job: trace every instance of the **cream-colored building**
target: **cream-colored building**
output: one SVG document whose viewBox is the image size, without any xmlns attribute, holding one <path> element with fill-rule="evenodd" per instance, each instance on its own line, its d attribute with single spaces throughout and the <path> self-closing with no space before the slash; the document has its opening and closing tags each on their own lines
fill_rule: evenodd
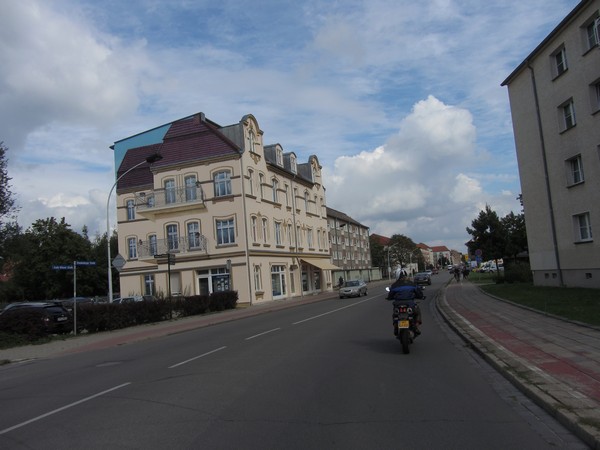
<svg viewBox="0 0 600 450">
<path fill-rule="evenodd" d="M 502 84 L 508 86 L 527 231 L 530 262 L 535 284 L 553 286 L 572 286 L 600 288 L 600 77 L 599 17 L 600 0 L 583 0 L 568 15 L 509 76 Z"/>
<path fill-rule="evenodd" d="M 328 239 L 326 202 L 319 161 L 313 154 L 306 163 L 299 163 L 294 152 L 285 152 L 281 145 L 263 145 L 263 133 L 255 117 L 249 114 L 233 125 L 221 126 L 207 119 L 202 112 L 116 142 L 113 146 L 117 176 L 122 177 L 117 184 L 117 211 L 119 252 L 126 262 L 120 273 L 120 295 L 147 295 L 168 296 L 169 292 L 188 296 L 232 289 L 239 292 L 239 303 L 253 303 L 332 290 L 332 268 Z M 150 165 L 143 161 L 154 153 L 163 157 Z"/>
</svg>

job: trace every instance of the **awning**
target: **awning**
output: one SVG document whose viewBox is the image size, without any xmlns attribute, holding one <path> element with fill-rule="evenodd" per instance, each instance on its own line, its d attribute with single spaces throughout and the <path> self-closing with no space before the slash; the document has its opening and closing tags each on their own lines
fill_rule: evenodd
<svg viewBox="0 0 600 450">
<path fill-rule="evenodd" d="M 301 258 L 301 260 L 309 264 L 317 267 L 323 270 L 342 270 L 341 268 L 334 265 L 327 259 L 311 258 Z"/>
</svg>

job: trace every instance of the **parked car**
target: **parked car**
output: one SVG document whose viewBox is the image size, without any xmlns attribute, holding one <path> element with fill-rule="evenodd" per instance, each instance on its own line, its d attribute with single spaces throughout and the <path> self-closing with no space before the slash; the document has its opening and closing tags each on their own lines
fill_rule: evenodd
<svg viewBox="0 0 600 450">
<path fill-rule="evenodd" d="M 61 302 L 19 302 L 7 305 L 0 314 L 0 328 L 9 331 L 17 331 L 20 326 L 25 322 L 30 322 L 41 331 L 48 334 L 67 333 L 73 330 L 73 322 L 72 317 L 68 310 L 62 306 Z"/>
<path fill-rule="evenodd" d="M 431 275 L 427 272 L 420 272 L 416 274 L 415 274 L 413 278 L 414 282 L 417 284 L 424 284 L 431 285 Z"/>
<path fill-rule="evenodd" d="M 352 280 L 344 283 L 344 284 L 339 290 L 339 298 L 352 297 L 358 297 L 362 295 L 367 295 L 367 286 L 365 282 L 361 280 Z"/>
<path fill-rule="evenodd" d="M 140 296 L 128 296 L 130 297 L 125 297 L 113 299 L 112 303 L 117 304 L 129 303 L 140 302 L 145 300 L 144 297 Z"/>
</svg>

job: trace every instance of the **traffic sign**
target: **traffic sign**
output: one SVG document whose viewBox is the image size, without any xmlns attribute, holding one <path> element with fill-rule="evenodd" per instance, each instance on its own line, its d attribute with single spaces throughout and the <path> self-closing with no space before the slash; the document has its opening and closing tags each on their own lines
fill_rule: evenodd
<svg viewBox="0 0 600 450">
<path fill-rule="evenodd" d="M 73 270 L 73 265 L 53 265 L 52 268 L 54 270 Z"/>
<path fill-rule="evenodd" d="M 122 255 L 118 254 L 117 254 L 113 260 L 112 262 L 112 266 L 120 272 L 123 267 L 126 263 L 126 261 Z"/>
<path fill-rule="evenodd" d="M 94 261 L 75 261 L 76 266 L 96 266 L 96 262 Z"/>
</svg>

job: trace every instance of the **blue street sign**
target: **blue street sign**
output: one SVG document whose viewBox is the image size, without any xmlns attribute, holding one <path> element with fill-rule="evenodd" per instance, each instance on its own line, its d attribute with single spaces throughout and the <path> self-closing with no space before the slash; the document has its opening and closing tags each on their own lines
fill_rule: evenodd
<svg viewBox="0 0 600 450">
<path fill-rule="evenodd" d="M 52 268 L 54 270 L 73 270 L 73 266 L 71 265 L 53 265 Z"/>
<path fill-rule="evenodd" d="M 96 262 L 94 261 L 77 261 L 74 263 L 78 266 L 95 266 L 96 264 Z"/>
</svg>

